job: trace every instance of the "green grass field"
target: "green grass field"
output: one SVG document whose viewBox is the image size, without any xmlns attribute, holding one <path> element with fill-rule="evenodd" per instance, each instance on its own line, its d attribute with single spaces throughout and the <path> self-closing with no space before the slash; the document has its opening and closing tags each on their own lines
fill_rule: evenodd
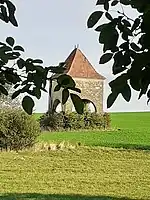
<svg viewBox="0 0 150 200">
<path fill-rule="evenodd" d="M 73 143 L 80 142 L 85 145 L 72 150 L 67 149 L 54 151 L 47 151 L 39 152 L 29 151 L 16 153 L 14 152 L 0 152 L 0 200 L 150 200 L 150 150 L 144 150 L 122 149 L 103 147 L 97 147 L 99 146 L 124 147 L 150 149 L 150 129 L 149 127 L 150 113 L 111 113 L 112 123 L 112 131 L 95 131 L 52 133 L 43 133 L 39 138 L 40 141 L 57 142 L 65 140 Z M 35 115 L 35 118 L 38 119 L 40 115 Z"/>
<path fill-rule="evenodd" d="M 150 200 L 150 151 L 119 150 L 84 147 L 79 148 L 74 150 L 72 150 L 45 152 L 41 152 L 4 153 L 0 153 L 0 200 L 77 200 Z"/>
<path fill-rule="evenodd" d="M 64 132 L 52 133 L 46 132 L 42 134 L 39 138 L 40 141 L 46 141 L 50 142 L 53 141 L 55 142 L 68 141 L 72 143 L 77 143 L 79 142 L 84 145 L 91 146 L 97 146 L 118 147 L 130 148 L 145 149 L 150 149 L 150 115 L 149 111 L 144 113 L 111 113 L 112 129 L 113 130 L 107 131 L 96 131 Z M 39 115 L 36 116 L 39 117 Z"/>
</svg>

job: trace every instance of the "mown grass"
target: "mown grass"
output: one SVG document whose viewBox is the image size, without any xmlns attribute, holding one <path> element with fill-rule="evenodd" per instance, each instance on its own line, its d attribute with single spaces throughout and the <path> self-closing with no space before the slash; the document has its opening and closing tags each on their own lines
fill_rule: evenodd
<svg viewBox="0 0 150 200">
<path fill-rule="evenodd" d="M 117 147 L 143 149 L 150 149 L 150 114 L 149 112 L 146 112 L 142 113 L 111 113 L 112 129 L 108 131 L 97 131 L 93 130 L 87 131 L 80 131 L 56 132 L 52 133 L 48 132 L 43 132 L 43 133 L 39 138 L 40 141 L 53 141 L 55 142 L 68 141 L 72 143 L 80 143 L 84 145 L 91 146 L 96 146 Z"/>
<path fill-rule="evenodd" d="M 70 150 L 50 152 L 40 152 L 4 153 L 0 153 L 0 164 L 1 168 L 0 173 L 0 199 L 3 200 L 76 200 L 124 200 L 150 200 L 150 151 L 139 151 L 115 150 L 103 148 L 97 148 L 81 147 L 74 150 Z"/>
<path fill-rule="evenodd" d="M 142 131 L 146 131 L 150 132 L 150 128 L 149 124 L 150 120 L 150 112 L 128 112 L 126 113 L 111 113 L 111 118 L 112 126 L 114 127 L 118 127 L 124 130 L 133 131 L 137 131 L 141 132 Z"/>
</svg>

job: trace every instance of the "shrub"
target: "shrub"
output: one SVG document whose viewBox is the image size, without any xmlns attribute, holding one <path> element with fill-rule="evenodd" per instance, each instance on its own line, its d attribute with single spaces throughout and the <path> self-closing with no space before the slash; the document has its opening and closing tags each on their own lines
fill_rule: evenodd
<svg viewBox="0 0 150 200">
<path fill-rule="evenodd" d="M 64 124 L 63 121 L 64 117 L 62 113 L 56 113 L 48 115 L 47 113 L 43 115 L 42 115 L 39 120 L 40 122 L 40 127 L 45 130 L 52 131 L 57 131 L 63 129 L 64 127 L 63 128 Z"/>
<path fill-rule="evenodd" d="M 111 120 L 110 115 L 109 113 L 104 113 L 103 117 L 104 119 L 104 125 L 103 123 L 104 128 L 107 128 L 105 129 L 110 128 L 111 124 Z"/>
<path fill-rule="evenodd" d="M 18 109 L 10 108 L 2 108 L 4 109 L 0 109 L 0 143 L 1 149 L 4 148 L 12 150 L 20 150 L 31 147 L 33 146 L 35 142 L 38 135 L 39 135 L 40 131 L 39 123 L 31 116 L 27 115 L 24 111 Z"/>
<path fill-rule="evenodd" d="M 110 115 L 107 113 L 98 114 L 96 113 L 88 113 L 88 112 L 81 115 L 80 115 L 75 112 L 71 112 L 73 113 L 64 113 L 66 114 L 60 113 L 55 113 L 50 115 L 46 114 L 41 117 L 40 120 L 40 125 L 42 129 L 46 130 L 51 131 L 69 130 L 73 130 L 92 129 L 106 129 L 110 127 Z"/>
<path fill-rule="evenodd" d="M 92 113 L 86 113 L 85 116 L 86 127 L 89 129 L 89 128 L 94 129 L 99 129 L 104 128 L 103 123 L 104 125 L 104 119 L 102 114 Z"/>
<path fill-rule="evenodd" d="M 84 119 L 84 115 L 80 115 L 75 112 L 71 112 L 73 113 L 66 113 L 65 116 L 66 120 L 64 120 L 64 127 L 65 129 L 76 130 L 84 129 L 85 127 Z"/>
</svg>

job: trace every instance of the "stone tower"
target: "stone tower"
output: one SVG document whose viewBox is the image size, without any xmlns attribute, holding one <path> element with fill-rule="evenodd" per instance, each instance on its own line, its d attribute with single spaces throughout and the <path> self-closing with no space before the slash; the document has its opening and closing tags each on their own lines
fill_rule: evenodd
<svg viewBox="0 0 150 200">
<path fill-rule="evenodd" d="M 76 83 L 77 87 L 81 89 L 81 93 L 79 96 L 83 99 L 89 99 L 93 104 L 96 112 L 100 113 L 103 112 L 103 93 L 104 83 L 105 77 L 104 77 L 97 72 L 96 71 L 88 60 L 85 56 L 81 51 L 80 49 L 76 48 L 75 48 L 68 57 L 65 62 L 66 62 L 66 68 L 67 68 L 65 73 L 69 75 L 73 78 Z M 61 91 L 59 92 L 54 92 L 53 95 L 53 101 L 54 103 L 55 99 L 60 99 L 61 102 Z M 66 105 L 66 109 L 70 107 L 73 107 L 73 103 L 72 106 L 69 100 Z"/>
</svg>

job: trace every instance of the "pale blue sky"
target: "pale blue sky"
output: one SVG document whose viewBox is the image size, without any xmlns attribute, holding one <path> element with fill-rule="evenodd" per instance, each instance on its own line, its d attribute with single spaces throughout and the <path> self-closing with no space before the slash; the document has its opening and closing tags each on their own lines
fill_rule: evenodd
<svg viewBox="0 0 150 200">
<path fill-rule="evenodd" d="M 19 28 L 14 28 L 13 26 L 0 23 L 1 30 L 0 35 L 1 40 L 4 40 L 6 36 L 12 36 L 16 38 L 16 42 L 24 47 L 26 51 L 25 53 L 25 57 L 40 58 L 44 60 L 45 66 L 56 65 L 60 62 L 64 61 L 69 54 L 73 49 L 76 44 L 79 44 L 81 49 L 96 69 L 96 70 L 107 78 L 105 82 L 104 101 L 104 105 L 105 111 L 140 111 L 149 110 L 149 106 L 147 106 L 145 98 L 143 98 L 139 101 L 137 101 L 137 96 L 135 92 L 130 103 L 125 102 L 122 97 L 119 97 L 112 108 L 108 110 L 106 108 L 106 99 L 109 92 L 108 82 L 112 79 L 111 70 L 111 63 L 104 65 L 99 65 L 99 58 L 102 52 L 102 47 L 98 43 L 98 37 L 97 33 L 92 30 L 88 30 L 86 26 L 87 19 L 91 12 L 95 10 L 95 0 L 59 0 L 55 1 L 47 0 L 16 0 L 12 1 L 17 5 L 17 13 L 16 13 L 19 24 Z M 47 111 L 48 96 L 43 93 L 42 98 L 38 101 L 36 101 L 36 112 L 43 112 Z"/>
</svg>

